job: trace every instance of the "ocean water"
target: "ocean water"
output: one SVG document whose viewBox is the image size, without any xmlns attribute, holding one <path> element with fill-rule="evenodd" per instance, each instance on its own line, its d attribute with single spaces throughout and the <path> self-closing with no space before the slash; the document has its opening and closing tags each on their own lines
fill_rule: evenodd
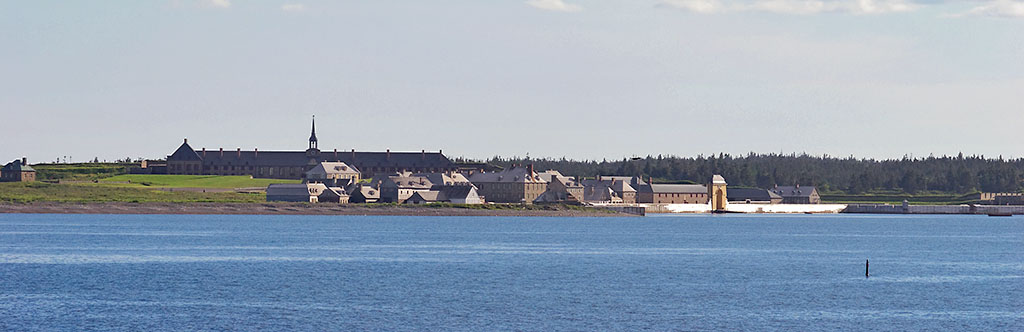
<svg viewBox="0 0 1024 332">
<path fill-rule="evenodd" d="M 685 215 L 630 218 L 400 217 L 336 216 L 28 215 L 0 215 L 0 331 L 271 331 L 394 330 L 461 331 L 646 330 L 805 331 L 862 330 L 959 330 L 1024 331 L 1024 217 L 996 218 L 981 216 L 769 215 Z M 865 259 L 870 259 L 871 278 L 864 278 Z"/>
</svg>

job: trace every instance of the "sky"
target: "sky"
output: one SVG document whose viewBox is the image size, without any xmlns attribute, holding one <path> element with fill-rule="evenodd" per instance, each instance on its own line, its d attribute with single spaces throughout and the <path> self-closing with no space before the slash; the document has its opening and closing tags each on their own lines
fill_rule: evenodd
<svg viewBox="0 0 1024 332">
<path fill-rule="evenodd" d="M 0 161 L 25 157 L 36 163 L 70 156 L 73 161 L 166 157 L 186 138 L 195 149 L 305 150 L 314 113 L 321 150 L 398 151 L 441 150 L 451 157 L 521 156 L 602 160 L 651 155 L 695 156 L 699 154 L 794 153 L 868 158 L 968 154 L 1021 158 L 1024 134 L 1024 0 L 639 0 L 617 1 L 555 0 L 317 1 L 169 0 L 157 1 L 0 1 Z"/>
</svg>

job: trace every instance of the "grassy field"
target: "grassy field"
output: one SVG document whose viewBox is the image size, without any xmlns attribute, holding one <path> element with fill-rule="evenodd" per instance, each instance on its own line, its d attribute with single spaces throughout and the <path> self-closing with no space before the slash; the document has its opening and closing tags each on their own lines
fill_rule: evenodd
<svg viewBox="0 0 1024 332">
<path fill-rule="evenodd" d="M 255 179 L 248 176 L 222 176 L 200 175 L 157 175 L 135 174 L 126 174 L 100 179 L 98 184 L 102 185 L 120 187 L 144 187 L 167 188 L 233 188 L 266 187 L 270 184 L 275 183 L 302 183 L 298 180 L 266 179 Z"/>
<path fill-rule="evenodd" d="M 116 163 L 77 163 L 75 164 L 41 164 L 31 165 L 37 172 L 37 180 L 41 181 L 54 180 L 77 181 L 91 181 L 127 173 L 127 169 L 138 164 Z"/>
<path fill-rule="evenodd" d="M 0 202 L 26 203 L 40 201 L 63 202 L 161 202 L 178 203 L 201 202 L 236 203 L 258 203 L 265 202 L 265 194 L 246 194 L 230 192 L 222 193 L 180 192 L 171 192 L 140 188 L 103 186 L 86 184 L 53 184 L 37 182 L 13 182 L 11 183 L 0 183 Z"/>
</svg>

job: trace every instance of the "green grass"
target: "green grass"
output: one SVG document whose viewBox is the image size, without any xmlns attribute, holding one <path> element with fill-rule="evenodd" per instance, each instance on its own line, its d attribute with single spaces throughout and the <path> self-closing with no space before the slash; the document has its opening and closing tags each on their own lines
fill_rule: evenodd
<svg viewBox="0 0 1024 332">
<path fill-rule="evenodd" d="M 901 204 L 905 200 L 914 205 L 937 205 L 962 204 L 975 203 L 975 201 L 970 200 L 964 195 L 936 194 L 920 194 L 916 195 L 904 194 L 867 194 L 857 195 L 835 194 L 821 195 L 822 201 L 826 203 L 857 204 Z"/>
<path fill-rule="evenodd" d="M 265 194 L 246 194 L 230 192 L 222 193 L 183 192 L 170 192 L 140 188 L 69 184 L 53 184 L 37 182 L 14 182 L 10 183 L 0 183 L 0 202 L 24 203 L 41 201 L 58 202 L 161 202 L 182 203 L 205 202 L 232 203 L 260 203 L 265 202 Z"/>
<path fill-rule="evenodd" d="M 37 180 L 42 181 L 55 180 L 86 181 L 90 181 L 122 174 L 126 174 L 129 167 L 137 167 L 137 164 L 123 163 L 77 163 L 75 164 L 41 164 L 31 165 L 37 172 Z"/>
<path fill-rule="evenodd" d="M 169 188 L 232 188 L 265 187 L 273 183 L 299 183 L 302 181 L 294 180 L 251 178 L 250 176 L 224 176 L 202 175 L 158 175 L 136 174 L 127 174 L 106 178 L 100 179 L 99 184 L 108 186 L 123 187 L 146 187 Z M 115 183 L 117 182 L 131 182 L 129 183 Z"/>
</svg>

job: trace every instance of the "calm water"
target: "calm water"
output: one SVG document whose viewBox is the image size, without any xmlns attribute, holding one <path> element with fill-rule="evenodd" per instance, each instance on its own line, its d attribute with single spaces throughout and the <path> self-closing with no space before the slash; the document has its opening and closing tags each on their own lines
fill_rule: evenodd
<svg viewBox="0 0 1024 332">
<path fill-rule="evenodd" d="M 1024 330 L 1024 217 L 994 218 L 979 216 L 886 216 L 840 215 L 682 216 L 635 218 L 525 218 L 463 217 L 11 215 L 0 215 L 0 330 L 24 331 L 141 330 L 726 330 Z M 871 259 L 872 278 L 864 278 L 864 259 Z"/>
</svg>

